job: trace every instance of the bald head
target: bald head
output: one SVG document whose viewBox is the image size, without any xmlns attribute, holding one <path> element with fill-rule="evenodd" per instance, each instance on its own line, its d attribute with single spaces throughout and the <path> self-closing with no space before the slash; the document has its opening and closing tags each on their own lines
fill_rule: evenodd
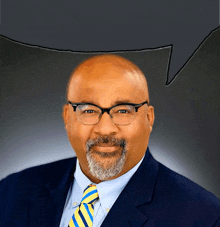
<svg viewBox="0 0 220 227">
<path fill-rule="evenodd" d="M 108 54 L 100 55 L 90 58 L 86 60 L 80 64 L 78 66 L 72 73 L 67 86 L 67 100 L 71 97 L 72 90 L 75 86 L 74 85 L 80 82 L 94 83 L 99 81 L 104 80 L 109 83 L 115 81 L 116 84 L 118 79 L 124 79 L 132 84 L 137 87 L 143 90 L 148 101 L 149 101 L 149 96 L 147 82 L 145 77 L 141 70 L 132 62 L 122 57 L 116 55 Z"/>
</svg>

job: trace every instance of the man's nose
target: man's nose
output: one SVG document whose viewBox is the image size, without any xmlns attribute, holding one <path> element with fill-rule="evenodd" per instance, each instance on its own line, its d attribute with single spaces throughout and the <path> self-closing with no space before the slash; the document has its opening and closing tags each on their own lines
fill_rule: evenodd
<svg viewBox="0 0 220 227">
<path fill-rule="evenodd" d="M 114 124 L 110 115 L 106 112 L 105 113 L 104 112 L 100 118 L 99 122 L 95 125 L 94 131 L 97 133 L 101 134 L 102 135 L 108 135 L 117 133 L 119 130 L 117 126 L 117 125 Z"/>
</svg>

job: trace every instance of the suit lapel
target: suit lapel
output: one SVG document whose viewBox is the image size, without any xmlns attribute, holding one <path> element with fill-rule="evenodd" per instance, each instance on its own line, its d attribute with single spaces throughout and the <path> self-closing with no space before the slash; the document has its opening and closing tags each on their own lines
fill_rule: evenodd
<svg viewBox="0 0 220 227">
<path fill-rule="evenodd" d="M 155 161 L 147 148 L 144 160 L 138 169 L 132 177 L 116 201 L 103 222 L 102 227 L 122 226 L 125 227 L 130 226 L 135 227 L 139 227 L 146 223 L 149 218 L 143 214 L 137 207 L 151 202 L 158 170 L 158 164 L 156 160 Z"/>
<path fill-rule="evenodd" d="M 158 170 L 158 163 L 153 158 L 147 149 L 144 160 L 116 201 L 103 222 L 102 227 L 122 226 L 125 227 L 139 227 L 146 223 L 148 219 L 138 208 L 138 206 L 148 203 L 151 201 L 153 193 L 155 181 Z M 54 165 L 56 169 L 50 169 L 51 172 L 45 171 L 46 175 L 42 175 L 42 187 L 38 188 L 32 193 L 30 207 L 30 221 L 29 226 L 34 226 L 49 227 L 47 226 L 59 227 L 68 191 L 73 180 L 73 175 L 76 165 L 76 158 L 64 160 L 60 169 L 57 169 L 57 165 Z M 48 178 L 50 179 L 48 184 Z"/>
<path fill-rule="evenodd" d="M 33 196 L 31 197 L 30 216 L 30 226 L 38 226 L 47 227 L 49 226 L 58 227 L 60 222 L 64 207 L 68 191 L 73 180 L 73 174 L 75 170 L 76 162 L 76 158 L 64 161 L 63 168 L 53 169 L 49 171 L 53 174 L 47 174 L 42 180 L 45 184 L 42 183 L 43 186 L 39 189 L 38 188 L 33 192 Z M 57 168 L 56 164 L 54 168 Z M 48 183 L 48 178 L 50 180 Z"/>
</svg>

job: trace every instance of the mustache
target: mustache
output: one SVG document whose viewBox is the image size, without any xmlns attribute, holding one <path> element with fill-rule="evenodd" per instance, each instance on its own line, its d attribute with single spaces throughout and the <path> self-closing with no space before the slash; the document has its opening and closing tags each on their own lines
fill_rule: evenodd
<svg viewBox="0 0 220 227">
<path fill-rule="evenodd" d="M 124 149 L 126 145 L 126 140 L 122 138 L 120 139 L 118 139 L 114 137 L 104 136 L 102 136 L 100 137 L 92 139 L 89 139 L 86 143 L 86 148 L 88 152 L 93 146 L 99 146 L 101 144 L 108 144 L 110 146 L 119 146 L 123 148 Z"/>
</svg>

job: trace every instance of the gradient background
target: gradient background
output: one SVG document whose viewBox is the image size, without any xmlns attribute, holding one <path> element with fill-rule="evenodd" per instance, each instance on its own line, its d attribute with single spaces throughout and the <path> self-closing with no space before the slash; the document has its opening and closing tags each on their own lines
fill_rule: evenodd
<svg viewBox="0 0 220 227">
<path fill-rule="evenodd" d="M 157 47 L 172 44 L 179 54 L 173 57 L 171 63 L 176 66 L 184 54 L 188 55 L 191 45 L 196 47 L 200 44 L 195 41 L 196 37 L 203 40 L 202 30 L 207 26 L 219 25 L 219 0 L 193 0 L 189 2 L 182 0 L 178 1 L 172 0 L 139 0 L 135 1 L 129 0 L 94 1 L 86 0 L 26 0 L 20 1 L 14 0 L 0 1 L 0 34 L 20 42 L 52 48 L 90 51 L 99 50 L 132 50 L 153 47 L 154 41 L 159 40 Z M 170 48 L 146 51 L 119 53 L 137 64 L 145 74 L 148 81 L 150 94 L 150 102 L 155 108 L 156 119 L 149 143 L 150 150 L 155 158 L 170 168 L 194 181 L 216 195 L 220 198 L 220 90 L 220 28 L 205 41 L 184 69 L 169 86 L 165 87 L 167 67 L 170 53 Z M 0 87 L 1 91 L 0 128 L 1 139 L 0 160 L 0 180 L 11 173 L 33 166 L 74 156 L 75 154 L 68 141 L 61 115 L 62 107 L 65 102 L 65 89 L 70 74 L 76 65 L 90 55 L 56 51 L 22 45 L 0 36 Z M 163 29 L 160 34 L 159 28 Z M 206 31 L 211 32 L 211 28 Z"/>
<path fill-rule="evenodd" d="M 156 159 L 168 167 L 185 176 L 212 192 L 220 199 L 220 142 L 220 110 L 219 106 L 220 98 L 220 28 L 207 39 L 187 66 L 169 86 L 165 86 L 167 66 L 171 48 L 144 51 L 117 53 L 129 59 L 139 66 L 147 78 L 150 92 L 150 102 L 155 108 L 155 124 L 151 136 L 149 144 L 151 152 Z M 76 53 L 48 50 L 20 44 L 0 36 L 1 68 L 1 125 L 0 178 L 29 167 L 69 157 L 76 156 L 68 141 L 61 115 L 66 93 L 65 89 L 70 74 L 77 64 L 93 54 Z"/>
</svg>

